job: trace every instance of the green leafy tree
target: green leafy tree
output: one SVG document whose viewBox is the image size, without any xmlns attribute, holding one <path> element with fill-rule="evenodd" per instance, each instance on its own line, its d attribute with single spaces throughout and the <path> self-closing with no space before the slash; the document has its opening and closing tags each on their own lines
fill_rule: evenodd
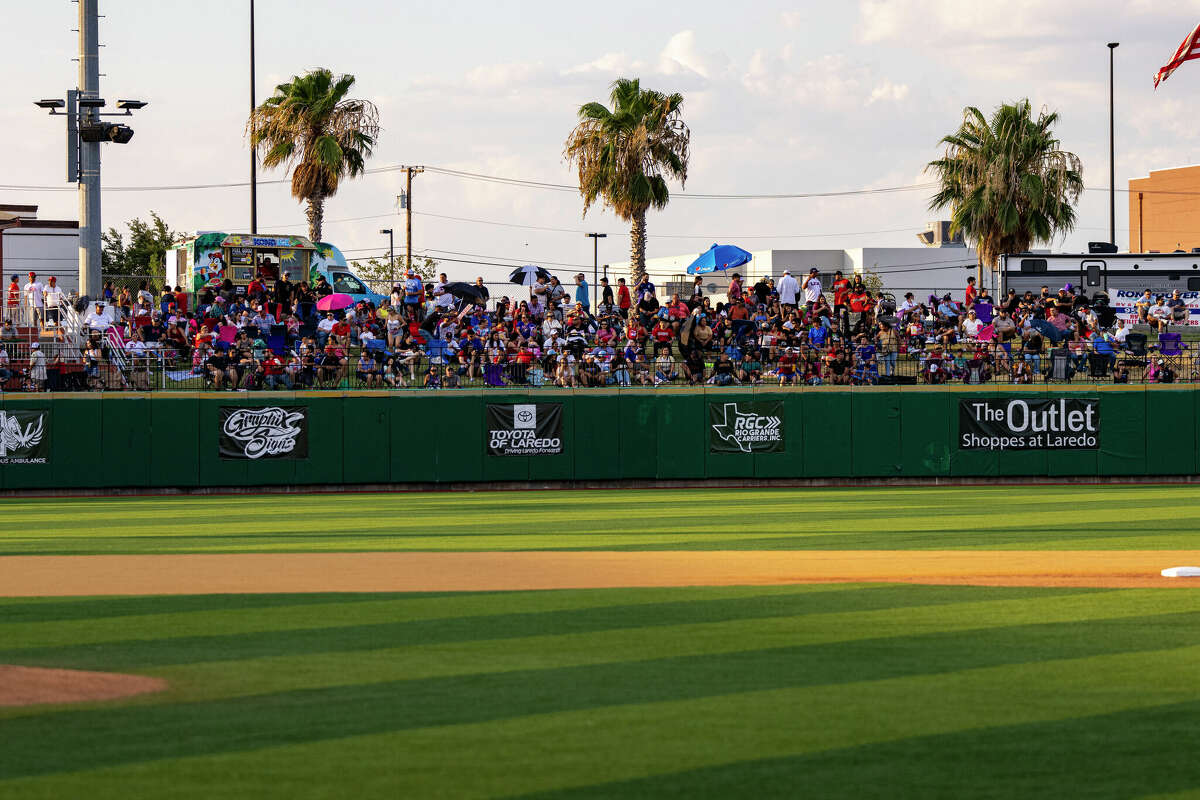
<svg viewBox="0 0 1200 800">
<path fill-rule="evenodd" d="M 645 272 L 646 230 L 646 213 L 649 208 L 663 209 L 669 202 L 668 177 L 685 184 L 689 160 L 690 130 L 681 118 L 682 94 L 668 94 L 641 88 L 639 80 L 622 78 L 613 83 L 610 97 L 612 109 L 598 102 L 587 103 L 578 110 L 579 123 L 566 140 L 564 155 L 577 168 L 579 188 L 584 201 L 584 215 L 596 200 L 602 200 L 618 217 L 631 223 L 631 274 L 636 283 Z"/>
<path fill-rule="evenodd" d="M 1063 150 L 1052 128 L 1059 120 L 1057 113 L 1042 111 L 1034 118 L 1028 99 L 999 106 L 989 119 L 976 107 L 967 107 L 959 130 L 941 140 L 946 147 L 944 157 L 928 164 L 942 186 L 931 200 L 930 210 L 950 209 L 953 234 L 961 230 L 977 249 L 979 262 L 978 279 L 982 284 L 984 268 L 994 269 L 1001 254 L 1027 252 L 1035 242 L 1049 242 L 1057 235 L 1072 230 L 1076 221 L 1075 206 L 1083 188 L 1081 160 L 1073 153 Z"/>
<path fill-rule="evenodd" d="M 385 286 L 390 290 L 389 282 L 398 282 L 403 280 L 406 270 L 405 259 L 397 256 L 390 266 L 387 258 L 379 259 L 374 258 L 353 261 L 352 266 L 356 274 L 369 283 L 379 292 Z M 412 267 L 423 282 L 430 282 L 438 275 L 439 262 L 429 257 L 414 258 Z"/>
<path fill-rule="evenodd" d="M 343 178 L 361 175 L 376 143 L 379 131 L 377 107 L 369 101 L 348 98 L 347 94 L 355 81 L 353 74 L 336 76 L 328 69 L 321 68 L 293 78 L 291 82 L 278 85 L 274 94 L 253 111 L 247 124 L 250 143 L 262 153 L 264 167 L 292 168 L 291 189 L 296 199 L 307 204 L 306 213 L 311 241 L 321 241 L 325 200 L 336 193 Z"/>
<path fill-rule="evenodd" d="M 143 276 L 161 281 L 165 277 L 164 258 L 168 249 L 185 238 L 184 234 L 171 230 L 168 224 L 155 212 L 151 210 L 149 223 L 139 218 L 132 219 L 126 224 L 129 234 L 128 245 L 120 230 L 112 226 L 102 234 L 102 270 L 107 275 L 122 275 Z"/>
</svg>

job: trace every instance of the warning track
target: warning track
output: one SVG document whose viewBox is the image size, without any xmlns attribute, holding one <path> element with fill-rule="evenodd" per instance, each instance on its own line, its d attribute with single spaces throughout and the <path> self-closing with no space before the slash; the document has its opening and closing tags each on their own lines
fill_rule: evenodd
<svg viewBox="0 0 1200 800">
<path fill-rule="evenodd" d="M 246 554 L 39 556 L 0 557 L 0 596 L 51 596 L 535 590 L 549 589 L 793 584 L 823 582 L 869 582 L 1011 586 L 1148 587 L 1200 587 L 1200 579 L 1168 579 L 1159 574 L 1165 567 L 1200 564 L 1200 551 L 867 551 L 447 552 L 387 552 L 313 554 Z"/>
</svg>

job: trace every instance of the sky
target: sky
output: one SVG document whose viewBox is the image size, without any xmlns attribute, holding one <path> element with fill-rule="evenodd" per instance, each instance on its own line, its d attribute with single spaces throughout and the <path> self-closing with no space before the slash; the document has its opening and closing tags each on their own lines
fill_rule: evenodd
<svg viewBox="0 0 1200 800">
<path fill-rule="evenodd" d="M 840 2 L 608 2 L 601 5 L 527 1 L 257 0 L 257 98 L 261 103 L 279 83 L 316 66 L 357 76 L 353 94 L 377 104 L 383 129 L 370 168 L 416 165 L 569 186 L 575 179 L 561 152 L 583 102 L 605 99 L 617 77 L 639 77 L 645 87 L 684 94 L 683 116 L 691 130 L 692 155 L 686 187 L 673 186 L 669 208 L 649 214 L 649 257 L 701 252 L 715 241 L 753 249 L 911 246 L 930 219 L 928 189 L 826 198 L 698 199 L 687 194 L 768 195 L 905 187 L 929 183 L 924 164 L 940 155 L 939 139 L 957 128 L 966 105 L 985 109 L 1023 98 L 1059 113 L 1062 146 L 1082 157 L 1086 185 L 1077 228 L 1052 246 L 1077 251 L 1108 236 L 1108 41 L 1120 41 L 1115 57 L 1117 188 L 1149 171 L 1200 162 L 1200 131 L 1194 101 L 1200 91 L 1200 62 L 1187 63 L 1155 92 L 1151 78 L 1200 19 L 1200 0 L 1010 0 L 1004 3 L 963 3 L 959 0 L 844 0 Z M 113 189 L 248 182 L 249 153 L 243 131 L 249 108 L 248 0 L 100 0 L 101 96 L 149 101 L 131 122 L 137 133 L 129 145 L 103 145 L 104 227 L 157 211 L 176 230 L 249 230 L 249 188 L 119 191 Z M 628 260 L 628 225 L 598 206 L 584 216 L 577 191 L 515 186 L 427 172 L 413 179 L 413 251 L 437 258 L 452 277 L 494 279 L 510 265 L 538 263 L 564 276 L 592 265 L 591 231 L 608 233 L 598 251 L 601 264 Z M 77 198 L 64 179 L 64 126 L 31 103 L 37 98 L 60 97 L 76 85 L 77 10 L 69 0 L 43 0 L 5 8 L 5 79 L 0 85 L 0 120 L 6 144 L 1 185 L 49 188 L 0 190 L 0 203 L 37 204 L 42 218 L 77 219 Z M 392 169 L 349 181 L 327 202 L 325 236 L 353 258 L 386 255 L 386 227 L 394 228 L 397 252 L 404 247 L 404 220 L 396 209 L 404 175 Z M 283 183 L 259 184 L 259 232 L 304 233 L 304 210 Z M 1127 197 L 1117 193 L 1117 244 L 1128 248 Z M 260 170 L 260 181 L 287 178 Z"/>
</svg>

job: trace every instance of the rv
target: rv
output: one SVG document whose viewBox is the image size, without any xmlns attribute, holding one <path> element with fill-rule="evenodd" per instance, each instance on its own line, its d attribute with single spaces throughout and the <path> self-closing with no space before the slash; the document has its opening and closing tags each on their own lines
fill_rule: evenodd
<svg viewBox="0 0 1200 800">
<path fill-rule="evenodd" d="M 1163 295 L 1168 297 L 1177 289 L 1189 310 L 1188 326 L 1200 326 L 1200 253 L 1177 252 L 1173 253 L 1015 254 L 1000 256 L 1001 293 L 1013 288 L 1020 294 L 1028 290 L 1037 294 L 1044 285 L 1055 291 L 1069 283 L 1075 291 L 1090 295 L 1105 294 L 1118 318 L 1134 323 L 1137 319 L 1136 302 L 1148 288 L 1154 296 Z"/>
</svg>

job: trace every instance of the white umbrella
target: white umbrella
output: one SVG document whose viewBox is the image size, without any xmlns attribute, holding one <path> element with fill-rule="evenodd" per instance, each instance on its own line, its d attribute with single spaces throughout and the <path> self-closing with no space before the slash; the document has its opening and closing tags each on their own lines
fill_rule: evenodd
<svg viewBox="0 0 1200 800">
<path fill-rule="evenodd" d="M 550 273 L 543 268 L 533 265 L 525 265 L 514 270 L 510 276 L 510 282 L 519 285 L 531 287 L 537 284 L 539 278 L 549 281 L 551 277 Z"/>
</svg>

